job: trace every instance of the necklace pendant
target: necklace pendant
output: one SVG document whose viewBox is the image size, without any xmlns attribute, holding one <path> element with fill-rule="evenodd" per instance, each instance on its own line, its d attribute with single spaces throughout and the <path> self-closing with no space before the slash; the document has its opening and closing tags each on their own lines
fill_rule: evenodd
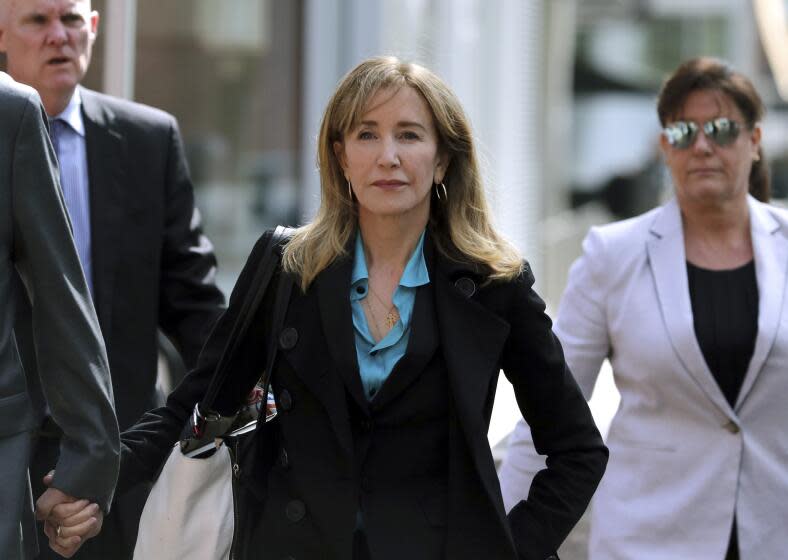
<svg viewBox="0 0 788 560">
<path fill-rule="evenodd" d="M 386 320 L 386 324 L 389 329 L 393 328 L 399 320 L 399 314 L 396 308 L 393 308 L 387 315 Z"/>
</svg>

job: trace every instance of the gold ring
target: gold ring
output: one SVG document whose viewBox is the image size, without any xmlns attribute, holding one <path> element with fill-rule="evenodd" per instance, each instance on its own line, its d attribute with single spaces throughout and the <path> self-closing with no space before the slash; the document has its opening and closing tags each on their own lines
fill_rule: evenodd
<svg viewBox="0 0 788 560">
<path fill-rule="evenodd" d="M 56 529 L 56 537 L 60 538 L 62 527 L 61 525 L 58 525 Z"/>
</svg>

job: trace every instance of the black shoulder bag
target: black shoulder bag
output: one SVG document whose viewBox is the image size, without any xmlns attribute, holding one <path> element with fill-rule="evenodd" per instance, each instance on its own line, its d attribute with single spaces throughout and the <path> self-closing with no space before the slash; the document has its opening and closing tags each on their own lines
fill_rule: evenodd
<svg viewBox="0 0 788 560">
<path fill-rule="evenodd" d="M 213 405 L 218 395 L 225 386 L 230 373 L 229 365 L 239 343 L 248 329 L 274 274 L 279 267 L 281 246 L 292 234 L 292 229 L 278 226 L 272 234 L 251 284 L 258 287 L 247 294 L 241 313 L 237 319 L 204 397 L 194 408 L 190 421 L 191 434 L 180 441 L 183 454 L 190 457 L 198 456 L 213 444 L 215 438 L 230 435 L 236 436 L 254 430 L 260 409 L 267 408 L 267 396 L 270 388 L 271 374 L 278 348 L 276 335 L 281 329 L 292 287 L 292 279 L 282 271 L 279 275 L 270 333 L 267 342 L 266 366 L 259 384 L 261 391 L 257 391 L 263 402 L 256 400 L 242 407 L 236 415 L 223 416 L 213 410 Z"/>
</svg>

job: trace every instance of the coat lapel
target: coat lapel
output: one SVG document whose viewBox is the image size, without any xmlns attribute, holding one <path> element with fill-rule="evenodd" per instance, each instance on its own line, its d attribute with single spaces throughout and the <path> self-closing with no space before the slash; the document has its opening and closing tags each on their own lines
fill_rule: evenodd
<svg viewBox="0 0 788 560">
<path fill-rule="evenodd" d="M 324 406 L 338 440 L 348 456 L 352 456 L 353 446 L 346 392 L 344 380 L 336 374 L 335 362 L 327 358 L 327 354 L 332 354 L 326 347 L 331 344 L 330 337 L 324 334 L 322 322 L 314 320 L 319 313 L 318 296 L 316 290 L 310 289 L 305 294 L 300 293 L 292 298 L 283 327 L 295 329 L 298 335 L 295 346 L 281 352 L 296 374 L 309 390 Z"/>
<path fill-rule="evenodd" d="M 788 263 L 788 246 L 782 236 L 778 236 L 779 224 L 768 212 L 765 207 L 753 199 L 749 197 L 751 232 L 754 254 L 759 302 L 757 335 L 754 350 L 735 407 L 740 408 L 753 385 L 775 340 L 782 313 Z"/>
<path fill-rule="evenodd" d="M 317 290 L 320 319 L 329 352 L 348 391 L 361 409 L 368 410 L 368 402 L 365 396 L 361 382 L 355 348 L 354 331 L 349 293 L 352 268 L 352 257 L 348 255 L 338 259 L 322 272 L 318 276 L 315 282 Z"/>
<path fill-rule="evenodd" d="M 113 115 L 101 104 L 94 92 L 81 88 L 82 106 L 85 129 L 89 187 L 94 293 L 95 305 L 103 332 L 110 333 L 113 292 L 119 243 L 122 234 L 124 219 L 124 167 L 126 147 L 123 134 L 116 128 Z"/>
<path fill-rule="evenodd" d="M 447 367 L 450 389 L 460 425 L 477 470 L 489 496 L 501 496 L 486 435 L 488 428 L 491 384 L 496 381 L 499 371 L 499 361 L 510 330 L 509 324 L 476 301 L 469 287 L 479 290 L 473 271 L 438 255 L 437 259 L 435 286 L 435 307 L 441 346 Z M 493 501 L 501 516 L 505 517 L 500 498 Z"/>
<path fill-rule="evenodd" d="M 680 209 L 676 200 L 672 199 L 656 216 L 651 227 L 652 236 L 647 243 L 648 256 L 655 283 L 663 320 L 673 347 L 683 365 L 693 379 L 701 388 L 710 400 L 728 416 L 732 416 L 733 412 L 706 363 L 696 337 L 689 291 Z"/>
</svg>

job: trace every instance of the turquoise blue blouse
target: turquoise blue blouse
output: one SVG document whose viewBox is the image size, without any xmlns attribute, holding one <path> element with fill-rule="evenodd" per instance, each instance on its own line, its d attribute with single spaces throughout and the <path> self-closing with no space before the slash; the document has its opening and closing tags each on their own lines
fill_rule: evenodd
<svg viewBox="0 0 788 560">
<path fill-rule="evenodd" d="M 399 313 L 399 320 L 383 339 L 376 344 L 371 334 L 361 302 L 369 295 L 368 272 L 362 237 L 359 230 L 356 239 L 350 294 L 357 357 L 361 379 L 365 394 L 369 400 L 373 398 L 391 372 L 393 368 L 406 351 L 410 333 L 410 322 L 414 306 L 417 288 L 430 282 L 423 252 L 424 232 L 421 236 L 404 270 L 392 299 Z"/>
</svg>

